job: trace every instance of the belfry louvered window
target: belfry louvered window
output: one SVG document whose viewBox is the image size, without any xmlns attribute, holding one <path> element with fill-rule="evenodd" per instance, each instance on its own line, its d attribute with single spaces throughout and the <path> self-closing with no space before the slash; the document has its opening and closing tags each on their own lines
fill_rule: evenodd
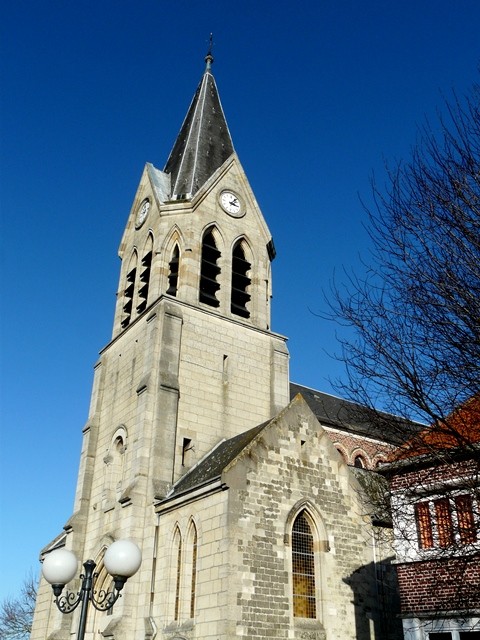
<svg viewBox="0 0 480 640">
<path fill-rule="evenodd" d="M 241 242 L 238 242 L 233 249 L 232 258 L 232 271 L 231 294 L 231 312 L 242 317 L 247 318 L 251 315 L 246 306 L 251 297 L 247 290 L 251 283 L 251 279 L 247 275 L 251 268 L 251 264 L 246 260 L 244 250 Z"/>
<path fill-rule="evenodd" d="M 296 518 L 293 524 L 292 533 L 292 572 L 293 594 L 293 613 L 294 617 L 310 618 L 316 618 L 315 573 L 314 548 L 312 530 L 309 522 L 303 510 Z"/>
<path fill-rule="evenodd" d="M 199 301 L 214 307 L 218 307 L 220 303 L 216 296 L 217 291 L 220 289 L 220 285 L 217 281 L 217 278 L 220 273 L 220 268 L 217 264 L 221 254 L 217 247 L 211 230 L 204 235 L 202 244 L 201 267 Z"/>
<path fill-rule="evenodd" d="M 143 312 L 147 306 L 149 285 L 150 281 L 150 277 L 152 258 L 152 251 L 149 251 L 144 257 L 141 262 L 140 281 L 140 286 L 138 294 L 138 298 L 137 311 L 139 313 Z"/>
<path fill-rule="evenodd" d="M 172 257 L 169 263 L 169 272 L 168 281 L 169 285 L 166 293 L 173 296 L 177 295 L 178 286 L 179 264 L 179 249 L 176 244 L 172 253 Z"/>
<path fill-rule="evenodd" d="M 135 293 L 136 268 L 137 262 L 136 254 L 134 254 L 130 262 L 129 269 L 127 274 L 123 298 L 123 316 L 121 324 L 122 328 L 126 328 L 130 323 L 132 316 L 133 301 Z"/>
</svg>

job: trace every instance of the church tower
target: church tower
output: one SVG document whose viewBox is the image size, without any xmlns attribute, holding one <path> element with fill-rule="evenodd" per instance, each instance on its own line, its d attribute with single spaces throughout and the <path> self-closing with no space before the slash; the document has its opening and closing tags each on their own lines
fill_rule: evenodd
<svg viewBox="0 0 480 640">
<path fill-rule="evenodd" d="M 271 262 L 274 256 L 273 240 L 236 154 L 211 69 L 213 58 L 207 55 L 206 68 L 163 172 L 148 163 L 144 170 L 118 251 L 122 261 L 112 341 L 102 352 L 96 369 L 90 420 L 98 426 L 97 465 L 106 452 L 116 448 L 115 427 L 124 429 L 132 443 L 125 451 L 121 501 L 130 501 L 135 493 L 149 501 L 163 495 L 176 480 L 223 438 L 228 438 L 275 415 L 288 401 L 288 357 L 284 338 L 270 332 Z"/>
<path fill-rule="evenodd" d="M 286 339 L 270 331 L 271 263 L 275 253 L 272 238 L 234 148 L 211 69 L 212 57 L 209 53 L 204 72 L 163 172 L 146 163 L 119 247 L 121 265 L 112 337 L 95 364 L 92 396 L 83 439 L 74 510 L 62 533 L 42 551 L 42 556 L 63 547 L 74 552 L 78 559 L 96 562 L 96 591 L 110 591 L 113 580 L 104 566 L 104 551 L 114 540 L 130 538 L 142 549 L 143 561 L 139 571 L 127 581 L 123 595 L 107 613 L 90 607 L 84 640 L 290 640 L 295 639 L 326 640 L 401 640 L 390 576 L 392 552 L 383 517 L 372 519 L 368 489 L 363 470 L 348 465 L 360 454 L 373 457 L 389 451 L 364 419 L 358 421 L 358 409 L 332 396 L 289 383 Z M 40 581 L 31 640 L 68 640 L 77 633 L 80 610 L 64 615 L 55 606 L 50 585 Z M 67 588 L 73 595 L 80 587 L 78 576 Z"/>
<path fill-rule="evenodd" d="M 148 617 L 151 575 L 155 559 L 156 516 L 153 504 L 166 496 L 174 484 L 220 443 L 274 417 L 289 402 L 288 353 L 284 337 L 272 333 L 270 326 L 271 264 L 275 254 L 272 238 L 233 145 L 211 68 L 213 59 L 209 53 L 204 72 L 163 171 L 147 162 L 140 180 L 119 249 L 121 264 L 112 338 L 96 362 L 88 421 L 85 425 L 74 511 L 61 536 L 44 551 L 63 544 L 83 560 L 93 558 L 100 568 L 103 551 L 114 539 L 131 538 L 142 548 L 143 562 L 139 573 L 129 581 L 125 596 L 116 604 L 112 618 L 96 612 L 87 625 L 87 638 L 114 637 L 148 637 L 148 630 L 129 635 L 112 629 L 118 619 Z M 67 638 L 76 630 L 76 616 L 62 616 L 53 606 L 49 587 L 41 584 L 32 638 Z"/>
</svg>

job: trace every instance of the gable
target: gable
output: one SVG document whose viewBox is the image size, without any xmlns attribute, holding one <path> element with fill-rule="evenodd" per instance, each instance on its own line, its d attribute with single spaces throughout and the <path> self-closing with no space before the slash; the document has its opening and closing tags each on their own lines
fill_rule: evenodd
<svg viewBox="0 0 480 640">
<path fill-rule="evenodd" d="M 358 485 L 354 475 L 350 473 L 348 467 L 302 396 L 298 395 L 274 418 L 262 426 L 235 458 L 228 463 L 223 472 L 223 480 L 226 485 L 239 487 L 244 483 L 251 472 L 258 473 L 261 468 L 263 473 L 272 474 L 271 481 L 278 477 L 278 469 L 282 469 L 296 478 L 295 482 L 303 482 L 307 476 L 315 479 L 316 485 L 328 476 L 333 483 L 350 483 L 358 489 Z"/>
<path fill-rule="evenodd" d="M 330 466 L 331 473 L 338 474 L 359 488 L 354 475 L 350 473 L 347 465 L 314 415 L 303 398 L 299 394 L 276 417 L 234 437 L 221 442 L 194 467 L 175 483 L 167 497 L 167 501 L 221 479 L 224 487 L 234 486 L 238 488 L 245 481 L 247 474 L 256 469 L 259 464 L 272 462 L 279 463 L 281 450 L 289 466 L 304 468 L 310 465 L 312 473 L 318 473 L 319 464 Z"/>
</svg>

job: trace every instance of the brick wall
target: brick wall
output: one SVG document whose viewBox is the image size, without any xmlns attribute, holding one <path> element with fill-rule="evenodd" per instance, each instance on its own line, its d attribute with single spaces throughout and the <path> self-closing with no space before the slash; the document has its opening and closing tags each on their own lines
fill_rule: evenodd
<svg viewBox="0 0 480 640">
<path fill-rule="evenodd" d="M 393 446 L 375 440 L 329 428 L 327 428 L 326 432 L 336 448 L 342 455 L 347 464 L 354 465 L 356 456 L 361 456 L 367 469 L 375 469 L 379 463 L 387 461 L 394 448 Z"/>
<path fill-rule="evenodd" d="M 478 463 L 474 460 L 467 460 L 459 462 L 442 465 L 437 465 L 422 469 L 417 469 L 407 472 L 399 473 L 391 478 L 390 485 L 392 492 L 401 491 L 408 488 L 442 483 L 460 478 L 470 479 L 477 477 L 478 471 Z"/>
<path fill-rule="evenodd" d="M 480 555 L 470 557 L 454 558 L 401 564 L 397 565 L 397 572 L 400 589 L 401 603 L 402 614 L 413 613 L 417 615 L 446 611 L 474 609 L 480 608 L 480 593 L 478 587 L 480 583 Z"/>
</svg>

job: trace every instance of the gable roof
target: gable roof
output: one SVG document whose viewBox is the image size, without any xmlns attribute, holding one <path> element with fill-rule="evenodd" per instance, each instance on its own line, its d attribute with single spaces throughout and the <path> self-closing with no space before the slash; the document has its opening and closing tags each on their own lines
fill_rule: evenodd
<svg viewBox="0 0 480 640">
<path fill-rule="evenodd" d="M 176 481 L 167 495 L 158 502 L 156 506 L 163 510 L 178 499 L 182 500 L 198 490 L 202 492 L 216 491 L 228 488 L 224 483 L 223 475 L 249 448 L 259 435 L 284 418 L 296 407 L 313 415 L 317 422 L 320 431 L 324 426 L 346 430 L 346 418 L 357 416 L 356 411 L 364 408 L 336 397 L 291 383 L 292 398 L 290 403 L 275 416 L 256 426 L 231 438 L 223 440 L 211 450 L 208 454 Z M 376 474 L 370 470 L 352 468 L 355 477 L 369 496 L 372 491 L 377 491 L 380 479 L 366 480 L 367 476 Z M 347 423 L 351 432 L 372 436 L 369 423 L 361 424 Z M 386 516 L 376 513 L 375 518 L 385 524 Z M 332 453 L 339 455 L 331 443 Z"/>
<path fill-rule="evenodd" d="M 168 502 L 181 495 L 211 483 L 221 478 L 223 472 L 245 449 L 256 437 L 263 430 L 275 421 L 292 406 L 294 397 L 298 396 L 300 402 L 304 402 L 317 419 L 321 426 L 333 427 L 372 437 L 371 426 L 368 422 L 360 423 L 347 422 L 347 418 L 355 419 L 360 408 L 356 405 L 327 394 L 320 392 L 295 384 L 291 384 L 291 401 L 280 413 L 268 420 L 254 427 L 231 438 L 223 440 L 173 485 L 169 493 L 161 502 Z"/>
<path fill-rule="evenodd" d="M 215 80 L 211 72 L 211 65 L 213 58 L 210 54 L 205 57 L 206 68 L 189 108 L 163 172 L 171 174 L 171 199 L 181 198 L 191 198 L 198 190 L 234 152 L 234 148 L 219 96 Z"/>
<path fill-rule="evenodd" d="M 242 452 L 253 441 L 257 435 L 286 411 L 295 397 L 300 396 L 312 412 L 322 427 L 332 428 L 394 444 L 398 444 L 398 437 L 394 434 L 387 439 L 378 421 L 378 415 L 383 415 L 351 402 L 292 382 L 290 386 L 291 403 L 276 416 L 254 427 L 231 438 L 222 441 L 174 484 L 166 497 L 159 502 L 166 503 L 182 495 L 220 479 L 224 471 Z M 383 414 L 385 420 L 396 420 L 395 416 Z M 408 428 L 412 428 L 411 423 L 405 423 Z"/>
<path fill-rule="evenodd" d="M 418 428 L 413 424 L 389 414 L 378 412 L 350 401 L 345 400 L 329 394 L 294 383 L 290 383 L 290 397 L 301 394 L 319 422 L 324 426 L 336 429 L 356 435 L 372 438 L 387 443 L 397 445 L 405 440 L 409 430 Z M 391 429 L 392 421 L 396 421 L 398 429 Z M 400 433 L 404 434 L 402 438 Z"/>
<path fill-rule="evenodd" d="M 169 500 L 195 488 L 209 483 L 220 477 L 223 471 L 241 452 L 255 437 L 262 430 L 272 421 L 269 420 L 249 430 L 231 438 L 220 442 L 213 450 L 174 484 L 166 499 Z"/>
<path fill-rule="evenodd" d="M 391 461 L 398 461 L 436 453 L 444 451 L 463 450 L 473 452 L 480 443 L 480 396 L 475 396 L 463 404 L 450 414 L 444 421 L 436 423 L 422 430 L 409 440 L 397 451 L 391 457 Z"/>
<path fill-rule="evenodd" d="M 237 486 L 227 474 L 241 459 L 246 459 L 250 469 L 254 469 L 254 473 L 258 472 L 256 463 L 258 456 L 253 452 L 259 440 L 270 450 L 274 452 L 274 457 L 270 458 L 270 472 L 276 473 L 279 452 L 282 446 L 277 438 L 269 439 L 270 430 L 294 430 L 303 434 L 307 419 L 309 429 L 313 429 L 319 437 L 318 443 L 320 448 L 317 460 L 321 465 L 327 459 L 336 458 L 339 462 L 343 460 L 301 394 L 297 394 L 293 400 L 275 416 L 251 429 L 221 442 L 197 464 L 175 483 L 167 495 L 156 503 L 157 513 L 167 512 L 188 501 L 227 489 L 231 486 Z M 378 526 L 391 526 L 391 521 L 383 501 L 378 500 L 378 495 L 385 496 L 386 480 L 371 470 L 350 468 L 351 474 L 349 481 L 356 481 L 355 492 L 362 489 L 365 505 L 372 508 L 371 517 L 373 523 Z M 305 461 L 297 448 L 291 448 L 292 443 L 291 438 L 283 441 L 287 446 L 288 466 L 292 465 L 291 456 L 297 456 L 298 469 L 303 469 Z M 267 459 L 269 456 L 262 452 L 260 459 Z M 253 467 L 249 463 L 254 460 Z"/>
</svg>

